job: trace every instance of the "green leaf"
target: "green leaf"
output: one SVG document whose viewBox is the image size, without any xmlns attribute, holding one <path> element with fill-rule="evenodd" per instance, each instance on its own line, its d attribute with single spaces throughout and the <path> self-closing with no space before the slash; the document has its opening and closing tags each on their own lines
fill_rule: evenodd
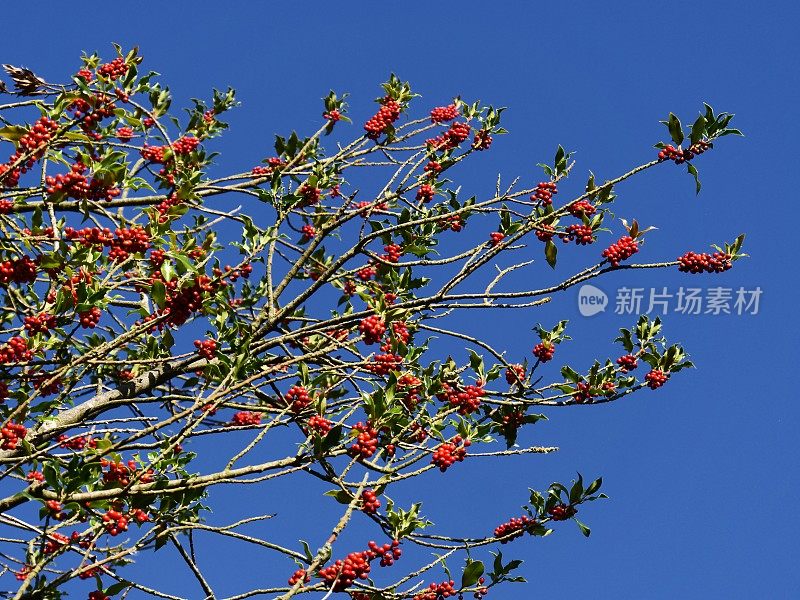
<svg viewBox="0 0 800 600">
<path fill-rule="evenodd" d="M 553 268 L 556 266 L 558 249 L 556 245 L 552 240 L 548 240 L 545 246 L 544 252 L 547 263 Z"/>
<path fill-rule="evenodd" d="M 58 254 L 52 253 L 48 253 L 40 256 L 39 266 L 43 269 L 55 269 L 60 268 L 63 263 L 62 258 Z"/>
<path fill-rule="evenodd" d="M 171 262 L 166 261 L 162 263 L 160 270 L 163 277 L 165 281 L 171 281 L 175 277 L 176 273 L 174 268 Z"/>
<path fill-rule="evenodd" d="M 106 589 L 104 593 L 109 596 L 113 596 L 117 594 L 130 587 L 132 585 L 129 581 L 122 580 L 110 586 Z"/>
<path fill-rule="evenodd" d="M 304 553 L 309 563 L 313 561 L 313 555 L 310 548 L 309 544 L 304 540 L 300 540 L 300 542 L 303 547 Z"/>
<path fill-rule="evenodd" d="M 591 532 L 590 528 L 583 523 L 577 519 L 574 519 L 579 528 L 581 532 L 585 537 L 589 537 L 591 533 Z"/>
<path fill-rule="evenodd" d="M 602 484 L 602 476 L 592 482 L 586 489 L 585 492 L 586 495 L 590 495 L 594 493 L 599 490 Z"/>
<path fill-rule="evenodd" d="M 329 496 L 335 498 L 340 504 L 349 505 L 352 499 L 348 493 L 343 490 L 339 489 L 340 490 L 332 490 L 328 491 L 323 495 Z"/>
<path fill-rule="evenodd" d="M 474 561 L 470 560 L 464 569 L 462 576 L 461 587 L 466 588 L 475 585 L 484 572 L 484 564 L 480 561 Z"/>
<path fill-rule="evenodd" d="M 482 375 L 484 370 L 484 366 L 482 357 L 473 350 L 469 348 L 470 360 L 470 368 L 477 374 Z"/>
<path fill-rule="evenodd" d="M 578 479 L 574 483 L 571 488 L 569 494 L 569 502 L 573 504 L 577 503 L 581 499 L 584 494 L 582 476 L 578 473 Z"/>
<path fill-rule="evenodd" d="M 165 305 L 166 295 L 166 289 L 164 283 L 158 280 L 155 280 L 152 285 L 150 294 L 153 301 L 158 307 L 163 309 Z"/>
<path fill-rule="evenodd" d="M 19 140 L 22 137 L 28 133 L 28 129 L 24 127 L 16 125 L 11 126 L 7 126 L 0 128 L 0 137 L 16 144 Z"/>
<path fill-rule="evenodd" d="M 685 138 L 679 118 L 677 116 L 670 112 L 669 116 L 669 120 L 667 124 L 669 132 L 673 141 L 678 145 L 682 144 Z"/>
<path fill-rule="evenodd" d="M 696 194 L 700 194 L 699 193 L 701 189 L 701 184 L 698 172 L 695 166 L 691 163 L 687 163 L 687 172 L 693 176 L 696 184 Z"/>
<path fill-rule="evenodd" d="M 706 127 L 706 122 L 705 118 L 701 115 L 694 123 L 692 127 L 690 138 L 691 144 L 695 144 L 699 142 L 703 137 L 705 133 Z"/>
<path fill-rule="evenodd" d="M 582 380 L 582 377 L 574 370 L 570 366 L 564 365 L 561 370 L 562 375 L 569 381 L 576 383 Z"/>
</svg>

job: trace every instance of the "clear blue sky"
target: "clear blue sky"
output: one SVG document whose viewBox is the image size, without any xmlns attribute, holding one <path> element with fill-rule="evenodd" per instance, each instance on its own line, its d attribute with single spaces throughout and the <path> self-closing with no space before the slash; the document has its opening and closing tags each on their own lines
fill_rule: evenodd
<svg viewBox="0 0 800 600">
<path fill-rule="evenodd" d="M 699 278 L 673 273 L 620 274 L 597 285 L 612 296 L 620 286 L 665 287 L 674 292 L 682 285 L 762 288 L 759 315 L 667 315 L 665 334 L 685 344 L 698 368 L 675 377 L 659 392 L 646 391 L 612 405 L 557 409 L 526 441 L 560 445 L 559 454 L 508 461 L 500 470 L 476 459 L 448 473 L 446 491 L 433 476 L 425 493 L 426 513 L 441 526 L 481 535 L 520 510 L 528 484 L 541 489 L 580 470 L 587 476 L 602 474 L 611 500 L 580 511 L 594 532 L 587 541 L 571 526 L 546 539 L 521 538 L 505 550 L 524 559 L 529 588 L 510 586 L 491 592 L 496 600 L 546 595 L 622 598 L 800 598 L 796 504 L 799 493 L 797 434 L 800 421 L 794 381 L 798 360 L 796 236 L 790 224 L 797 187 L 798 26 L 800 11 L 794 2 L 573 2 L 438 3 L 196 2 L 148 2 L 78 5 L 59 2 L 16 3 L 8 9 L 0 49 L 2 62 L 26 66 L 56 81 L 75 71 L 81 50 L 112 54 L 111 42 L 139 46 L 149 68 L 162 72 L 180 107 L 189 97 L 206 97 L 212 87 L 236 87 L 243 105 L 230 116 L 232 127 L 221 143 L 223 165 L 247 168 L 268 154 L 273 134 L 295 129 L 308 134 L 318 126 L 322 95 L 330 89 L 350 92 L 357 133 L 388 73 L 394 70 L 424 96 L 420 107 L 444 104 L 455 95 L 508 106 L 505 123 L 511 132 L 458 176 L 466 191 L 490 190 L 497 172 L 538 180 L 535 163 L 551 159 L 557 143 L 577 151 L 578 174 L 592 169 L 602 180 L 652 157 L 652 144 L 667 137 L 658 121 L 670 111 L 693 118 L 703 101 L 733 113 L 746 138 L 727 138 L 697 162 L 705 188 L 697 199 L 685 170 L 668 165 L 620 187 L 619 215 L 658 226 L 640 256 L 646 260 L 670 260 L 688 249 L 701 251 L 746 231 L 749 258 L 724 275 Z M 574 291 L 547 308 L 515 317 L 500 314 L 465 326 L 522 359 L 536 342 L 524 333 L 535 323 L 571 319 L 573 341 L 559 349 L 561 361 L 585 366 L 592 356 L 616 352 L 611 343 L 618 327 L 629 325 L 632 319 L 607 312 L 587 319 L 578 314 Z M 212 579 L 223 595 L 242 589 L 237 579 L 257 583 L 272 566 L 258 557 L 227 555 L 200 560 L 220 567 Z M 275 525 L 276 534 L 289 539 L 312 534 L 314 527 L 284 523 Z M 152 560 L 153 578 L 173 578 L 172 572 Z M 238 489 L 217 496 L 232 503 L 246 501 Z M 530 277 L 552 278 L 542 264 Z M 287 565 L 273 566 L 283 579 Z M 180 591 L 180 579 L 164 587 Z M 308 496 L 306 507 L 321 501 Z"/>
</svg>

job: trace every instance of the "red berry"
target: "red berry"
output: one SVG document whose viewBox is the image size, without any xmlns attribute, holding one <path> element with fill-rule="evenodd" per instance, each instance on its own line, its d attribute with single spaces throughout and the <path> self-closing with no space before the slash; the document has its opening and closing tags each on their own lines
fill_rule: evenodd
<svg viewBox="0 0 800 600">
<path fill-rule="evenodd" d="M 532 353 L 536 356 L 539 361 L 543 363 L 548 361 L 552 359 L 554 355 L 555 351 L 555 345 L 550 342 L 543 342 L 538 344 L 534 347 Z"/>
<path fill-rule="evenodd" d="M 621 261 L 626 259 L 637 253 L 639 249 L 638 242 L 630 236 L 624 236 L 616 242 L 603 251 L 602 256 L 607 259 L 614 267 L 618 266 Z"/>
<path fill-rule="evenodd" d="M 669 374 L 660 369 L 654 369 L 645 375 L 645 380 L 647 383 L 647 385 L 650 389 L 654 390 L 664 385 L 669 378 Z"/>
</svg>

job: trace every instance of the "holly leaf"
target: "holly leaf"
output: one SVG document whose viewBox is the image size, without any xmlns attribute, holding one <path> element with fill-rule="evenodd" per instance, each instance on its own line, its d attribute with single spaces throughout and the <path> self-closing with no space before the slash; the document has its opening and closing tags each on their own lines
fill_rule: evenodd
<svg viewBox="0 0 800 600">
<path fill-rule="evenodd" d="M 679 118 L 677 116 L 670 112 L 669 117 L 667 124 L 668 129 L 673 142 L 678 145 L 682 144 L 685 138 Z"/>
<path fill-rule="evenodd" d="M 544 252 L 547 263 L 553 268 L 556 266 L 558 249 L 556 244 L 552 240 L 548 240 L 545 246 Z"/>
<path fill-rule="evenodd" d="M 691 163 L 687 163 L 687 172 L 693 176 L 696 184 L 696 194 L 700 194 L 699 193 L 701 189 L 701 184 L 698 172 L 695 166 Z"/>
<path fill-rule="evenodd" d="M 480 561 L 476 561 L 470 560 L 464 569 L 462 576 L 461 587 L 466 588 L 475 585 L 484 572 L 484 564 Z"/>
<path fill-rule="evenodd" d="M 591 531 L 590 528 L 583 523 L 577 519 L 574 519 L 579 528 L 581 532 L 585 537 L 589 537 L 591 535 Z"/>
</svg>

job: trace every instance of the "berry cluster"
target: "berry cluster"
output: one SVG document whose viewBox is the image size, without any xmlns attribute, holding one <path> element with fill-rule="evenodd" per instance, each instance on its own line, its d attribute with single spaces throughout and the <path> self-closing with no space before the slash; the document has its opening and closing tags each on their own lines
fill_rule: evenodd
<svg viewBox="0 0 800 600">
<path fill-rule="evenodd" d="M 383 376 L 387 375 L 391 372 L 400 368 L 402 364 L 403 358 L 399 355 L 388 353 L 390 354 L 380 354 L 373 357 L 373 362 L 364 366 L 364 369 L 379 376 Z"/>
<path fill-rule="evenodd" d="M 596 209 L 594 205 L 589 202 L 585 200 L 583 200 L 570 204 L 567 208 L 568 212 L 573 216 L 578 218 L 582 218 L 584 216 L 590 216 L 595 213 Z"/>
<path fill-rule="evenodd" d="M 451 104 L 447 106 L 433 108 L 430 113 L 430 118 L 432 123 L 441 123 L 453 120 L 458 117 L 459 113 L 455 104 Z"/>
<path fill-rule="evenodd" d="M 320 188 L 307 184 L 302 184 L 296 191 L 297 195 L 301 198 L 300 206 L 313 206 L 320 202 L 322 195 Z"/>
<path fill-rule="evenodd" d="M 485 391 L 481 385 L 469 385 L 465 386 L 461 389 L 455 388 L 445 382 L 442 382 L 442 391 L 435 396 L 442 402 L 447 402 L 450 406 L 457 407 L 459 415 L 467 415 L 479 410 L 481 403 L 481 399 L 485 396 Z"/>
<path fill-rule="evenodd" d="M 440 600 L 456 596 L 458 592 L 455 586 L 455 581 L 451 580 L 445 582 L 429 584 L 428 588 L 414 596 L 412 600 Z"/>
<path fill-rule="evenodd" d="M 194 151 L 199 146 L 200 141 L 197 137 L 184 136 L 173 142 L 172 147 L 173 152 L 177 155 L 187 155 Z"/>
<path fill-rule="evenodd" d="M 654 390 L 664 385 L 670 376 L 661 369 L 655 369 L 648 372 L 645 376 L 645 381 L 647 382 L 647 386 L 651 389 Z"/>
<path fill-rule="evenodd" d="M 316 228 L 312 225 L 308 224 L 304 224 L 300 230 L 302 237 L 301 241 L 304 242 L 309 240 L 315 237 L 317 233 Z"/>
<path fill-rule="evenodd" d="M 543 342 L 534 346 L 532 353 L 539 361 L 543 363 L 548 361 L 552 359 L 554 355 L 555 351 L 555 345 L 550 342 Z"/>
<path fill-rule="evenodd" d="M 689 161 L 695 156 L 703 153 L 714 146 L 706 140 L 702 140 L 686 149 L 676 148 L 670 145 L 665 146 L 658 154 L 658 161 L 672 160 L 677 164 Z"/>
<path fill-rule="evenodd" d="M 372 213 L 387 210 L 388 206 L 387 202 L 380 202 L 376 204 L 372 202 L 368 201 L 361 201 L 356 204 L 356 209 L 360 211 L 360 215 L 365 218 L 369 217 Z"/>
<path fill-rule="evenodd" d="M 179 197 L 177 193 L 173 192 L 166 197 L 163 201 L 156 205 L 156 209 L 159 215 L 157 219 L 158 223 L 165 223 L 169 220 L 170 216 L 169 214 L 172 207 L 181 205 L 184 203 L 183 199 Z"/>
<path fill-rule="evenodd" d="M 365 344 L 374 344 L 380 342 L 386 330 L 385 322 L 378 315 L 371 315 L 360 322 L 358 330 L 363 336 Z"/>
<path fill-rule="evenodd" d="M 583 403 L 587 401 L 592 399 L 595 395 L 591 390 L 591 386 L 585 382 L 578 382 L 576 385 L 576 391 L 573 395 L 573 400 L 577 403 Z"/>
<path fill-rule="evenodd" d="M 49 534 L 43 546 L 43 552 L 46 556 L 52 554 L 60 550 L 61 548 L 70 544 L 70 538 L 57 532 L 54 532 Z"/>
<path fill-rule="evenodd" d="M 718 273 L 726 271 L 732 268 L 732 256 L 726 253 L 716 252 L 714 254 L 700 253 L 695 253 L 690 251 L 678 258 L 679 268 L 680 272 L 686 272 L 695 274 L 704 272 L 713 273 Z"/>
<path fill-rule="evenodd" d="M 103 591 L 99 590 L 95 590 L 88 593 L 88 600 L 111 600 L 111 597 L 106 595 Z"/>
<path fill-rule="evenodd" d="M 435 193 L 434 188 L 429 184 L 422 184 L 418 189 L 416 195 L 416 200 L 421 201 L 425 203 L 429 203 L 433 200 Z"/>
<path fill-rule="evenodd" d="M 592 226 L 580 224 L 574 224 L 568 226 L 566 229 L 566 235 L 561 238 L 566 242 L 574 240 L 579 245 L 586 245 L 594 242 Z"/>
<path fill-rule="evenodd" d="M 0 363 L 12 363 L 25 362 L 31 360 L 33 356 L 32 351 L 28 349 L 28 341 L 24 338 L 18 336 L 10 339 L 5 346 L 0 348 Z"/>
<path fill-rule="evenodd" d="M 121 194 L 120 189 L 112 185 L 110 186 L 102 180 L 93 178 L 89 180 L 86 174 L 88 168 L 81 161 L 77 161 L 71 167 L 68 173 L 45 177 L 46 193 L 51 196 L 58 195 L 76 199 L 86 199 L 96 201 L 110 201 Z"/>
<path fill-rule="evenodd" d="M 122 142 L 129 142 L 132 138 L 134 134 L 133 128 L 129 127 L 119 127 L 116 132 L 117 138 Z"/>
<path fill-rule="evenodd" d="M 150 331 L 160 330 L 167 326 L 182 326 L 194 312 L 202 309 L 205 294 L 212 293 L 225 283 L 212 283 L 211 278 L 206 275 L 198 275 L 192 284 L 180 290 L 175 290 L 177 283 L 175 279 L 168 282 L 163 282 L 167 288 L 168 295 L 165 303 L 165 307 L 157 313 L 150 315 L 143 320 L 147 322 L 155 319 L 160 315 L 166 315 L 165 321 L 153 326 Z M 161 274 L 158 270 L 154 275 L 153 279 L 161 280 Z"/>
<path fill-rule="evenodd" d="M 307 422 L 307 428 L 312 431 L 323 437 L 329 433 L 332 428 L 331 422 L 327 419 L 319 415 L 312 415 Z"/>
<path fill-rule="evenodd" d="M 285 395 L 285 400 L 293 413 L 298 414 L 305 410 L 310 405 L 312 401 L 311 397 L 305 387 L 299 385 L 295 385 L 290 388 Z"/>
<path fill-rule="evenodd" d="M 577 511 L 573 505 L 558 504 L 548 509 L 547 511 L 553 521 L 561 521 L 566 520 L 574 516 Z"/>
<path fill-rule="evenodd" d="M 372 266 L 366 266 L 356 271 L 356 277 L 362 281 L 368 281 L 377 274 L 377 270 Z"/>
<path fill-rule="evenodd" d="M 441 164 L 437 161 L 431 160 L 423 168 L 423 172 L 426 173 L 429 178 L 434 179 L 436 178 L 443 168 Z"/>
<path fill-rule="evenodd" d="M 535 201 L 541 201 L 543 205 L 548 205 L 552 204 L 552 196 L 557 194 L 557 186 L 555 182 L 539 182 L 536 187 L 536 191 L 530 196 L 530 200 Z"/>
<path fill-rule="evenodd" d="M 358 422 L 352 429 L 358 432 L 356 440 L 350 447 L 348 452 L 350 456 L 366 459 L 374 455 L 377 450 L 378 444 L 378 432 L 368 420 L 366 423 Z"/>
<path fill-rule="evenodd" d="M 126 74 L 130 66 L 127 65 L 122 57 L 118 57 L 110 62 L 99 66 L 97 72 L 99 76 L 103 76 L 111 80 L 114 80 Z"/>
<path fill-rule="evenodd" d="M 27 133 L 20 138 L 17 143 L 17 150 L 13 153 L 5 164 L 0 165 L 0 182 L 6 187 L 16 187 L 22 174 L 26 172 L 43 156 L 47 146 L 58 127 L 55 121 L 46 117 L 40 117 Z"/>
<path fill-rule="evenodd" d="M 369 551 L 349 553 L 344 560 L 339 559 L 333 564 L 319 571 L 319 575 L 333 591 L 341 591 L 346 589 L 352 585 L 357 579 L 366 579 L 370 572 L 370 561 L 373 557 Z"/>
<path fill-rule="evenodd" d="M 0 440 L 3 440 L 0 444 L 0 449 L 5 450 L 14 450 L 27 433 L 27 429 L 21 424 L 9 421 L 0 429 Z"/>
<path fill-rule="evenodd" d="M 262 414 L 258 412 L 246 411 L 239 411 L 232 416 L 231 423 L 233 425 L 239 426 L 252 425 L 259 425 L 262 418 Z"/>
<path fill-rule="evenodd" d="M 602 256 L 608 259 L 612 266 L 617 267 L 620 262 L 629 258 L 634 254 L 638 252 L 639 248 L 638 242 L 633 238 L 629 236 L 624 236 L 603 251 Z"/>
<path fill-rule="evenodd" d="M 342 117 L 341 113 L 337 110 L 333 110 L 322 113 L 323 118 L 334 123 L 339 121 Z"/>
<path fill-rule="evenodd" d="M 473 149 L 479 151 L 483 151 L 489 149 L 493 141 L 493 139 L 488 130 L 478 130 L 473 139 L 472 145 Z"/>
<path fill-rule="evenodd" d="M 109 228 L 100 228 L 96 227 L 77 230 L 69 226 L 64 229 L 65 238 L 78 243 L 86 247 L 94 247 L 98 249 L 104 247 L 110 247 L 109 258 L 116 262 L 121 262 L 129 258 L 130 254 L 142 253 L 148 250 L 150 246 L 150 235 L 142 226 L 135 226 L 127 229 L 118 228 L 112 233 Z"/>
<path fill-rule="evenodd" d="M 555 229 L 552 225 L 542 224 L 536 229 L 535 233 L 537 238 L 542 242 L 546 242 L 551 240 L 555 234 Z"/>
<path fill-rule="evenodd" d="M 364 490 L 361 495 L 362 511 L 367 514 L 375 514 L 381 506 L 381 503 L 374 490 Z"/>
<path fill-rule="evenodd" d="M 376 140 L 387 130 L 391 127 L 394 122 L 399 118 L 401 110 L 399 103 L 388 97 L 383 99 L 381 107 L 378 112 L 365 123 L 364 128 L 367 133 L 367 137 L 371 139 Z"/>
<path fill-rule="evenodd" d="M 50 330 L 56 327 L 57 320 L 55 316 L 47 313 L 40 313 L 42 314 L 24 317 L 24 328 L 29 335 L 33 335 L 37 333 L 46 333 Z"/>
<path fill-rule="evenodd" d="M 522 364 L 512 364 L 506 369 L 505 374 L 505 378 L 508 384 L 511 385 L 521 382 L 524 382 L 526 375 L 526 371 Z"/>
<path fill-rule="evenodd" d="M 409 374 L 404 374 L 397 379 L 396 390 L 396 396 L 403 404 L 407 409 L 411 410 L 416 406 L 420 399 L 419 395 L 422 389 L 422 381 L 418 378 Z"/>
<path fill-rule="evenodd" d="M 214 340 L 195 340 L 194 345 L 197 349 L 198 356 L 208 360 L 212 360 L 215 358 L 217 349 L 217 342 Z"/>
<path fill-rule="evenodd" d="M 385 567 L 392 566 L 397 559 L 398 561 L 402 554 L 402 551 L 399 546 L 400 544 L 399 540 L 394 540 L 390 543 L 386 543 L 380 546 L 379 546 L 373 541 L 368 542 L 369 551 L 373 556 L 373 558 L 380 558 L 380 566 Z"/>
<path fill-rule="evenodd" d="M 501 540 L 501 544 L 505 544 L 521 536 L 533 527 L 537 525 L 537 522 L 526 515 L 517 518 L 513 518 L 495 528 L 494 535 L 497 538 L 506 538 Z"/>
<path fill-rule="evenodd" d="M 70 449 L 80 451 L 84 449 L 87 445 L 91 448 L 97 448 L 97 441 L 90 436 L 88 437 L 81 435 L 70 437 L 65 434 L 60 434 L 58 437 L 58 441 L 61 448 Z"/>
<path fill-rule="evenodd" d="M 137 474 L 137 466 L 135 460 L 129 460 L 126 465 L 118 461 L 110 461 L 106 459 L 101 459 L 101 467 L 109 469 L 103 473 L 102 480 L 104 484 L 113 487 L 126 487 L 130 482 L 130 477 Z M 139 481 L 143 483 L 148 483 L 153 481 L 153 470 L 148 468 L 148 471 L 141 474 Z"/>
<path fill-rule="evenodd" d="M 603 393 L 607 396 L 613 396 L 616 392 L 616 384 L 612 381 L 607 381 L 601 384 L 601 388 Z"/>
<path fill-rule="evenodd" d="M 449 229 L 454 232 L 459 232 L 463 230 L 464 224 L 463 217 L 459 214 L 455 214 L 447 217 L 438 222 L 440 226 L 443 231 Z"/>
<path fill-rule="evenodd" d="M 299 582 L 309 583 L 310 577 L 305 569 L 297 569 L 288 580 L 288 585 L 293 586 Z"/>
<path fill-rule="evenodd" d="M 110 535 L 115 536 L 122 532 L 127 531 L 128 523 L 129 522 L 127 516 L 118 511 L 111 509 L 106 512 L 102 517 L 105 529 Z"/>
<path fill-rule="evenodd" d="M 79 123 L 80 129 L 91 139 L 98 141 L 102 139 L 103 135 L 96 130 L 102 120 L 114 116 L 116 107 L 111 98 L 102 92 L 93 96 L 89 99 L 83 98 L 77 98 L 69 105 L 68 110 L 72 112 L 74 117 Z"/>
<path fill-rule="evenodd" d="M 490 236 L 490 245 L 493 247 L 498 245 L 505 237 L 504 233 L 498 232 L 491 232 L 489 238 Z"/>
<path fill-rule="evenodd" d="M 32 259 L 26 255 L 18 259 L 5 260 L 0 262 L 0 284 L 8 284 L 10 281 L 18 284 L 34 282 L 36 278 L 38 258 Z"/>
<path fill-rule="evenodd" d="M 467 139 L 471 131 L 470 126 L 466 123 L 458 122 L 452 124 L 448 130 L 435 138 L 426 140 L 427 145 L 434 149 L 441 150 L 448 150 L 456 148 Z"/>
<path fill-rule="evenodd" d="M 51 500 L 46 502 L 45 501 L 45 506 L 50 512 L 51 517 L 58 521 L 62 520 L 66 518 L 66 514 L 62 512 L 64 506 L 59 502 L 55 500 Z"/>
<path fill-rule="evenodd" d="M 512 410 L 510 413 L 503 415 L 501 420 L 503 432 L 513 432 L 519 429 L 524 424 L 525 414 L 523 410 Z"/>
<path fill-rule="evenodd" d="M 626 354 L 618 358 L 616 362 L 620 366 L 620 370 L 624 373 L 626 373 L 637 368 L 638 364 L 638 360 L 635 356 L 630 354 Z"/>
<path fill-rule="evenodd" d="M 385 254 L 380 257 L 385 261 L 394 263 L 398 263 L 403 253 L 402 247 L 397 244 L 388 244 L 384 246 L 384 250 Z"/>
<path fill-rule="evenodd" d="M 400 342 L 407 345 L 410 338 L 410 333 L 405 322 L 403 321 L 393 321 L 391 324 L 392 332 L 395 338 Z M 387 297 L 387 303 L 391 304 L 393 302 L 389 302 Z"/>
<path fill-rule="evenodd" d="M 78 314 L 80 326 L 85 329 L 92 329 L 96 327 L 102 315 L 102 311 L 97 307 L 93 307 L 88 310 L 80 312 Z"/>
<path fill-rule="evenodd" d="M 440 445 L 433 453 L 431 463 L 438 467 L 441 472 L 444 472 L 456 462 L 460 462 L 464 460 L 467 450 L 471 443 L 470 439 L 462 440 L 461 436 L 457 435 L 450 442 L 446 442 Z"/>
</svg>

